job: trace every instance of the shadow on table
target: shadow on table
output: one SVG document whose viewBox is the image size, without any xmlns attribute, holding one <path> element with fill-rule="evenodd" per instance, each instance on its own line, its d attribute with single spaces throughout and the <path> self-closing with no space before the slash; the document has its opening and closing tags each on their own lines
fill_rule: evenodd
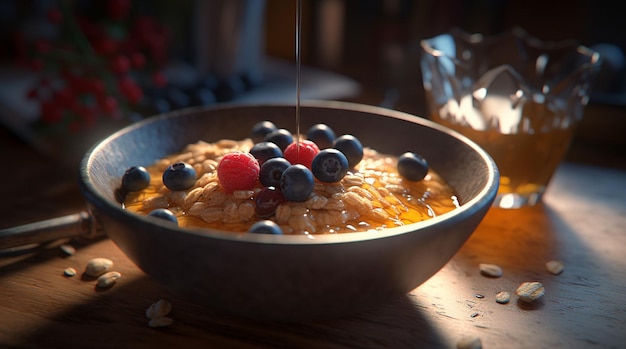
<svg viewBox="0 0 626 349">
<path fill-rule="evenodd" d="M 176 297 L 145 275 L 129 283 L 119 283 L 112 288 L 100 293 L 96 301 L 86 303 L 54 316 L 44 327 L 34 329 L 24 339 L 29 345 L 46 347 L 133 348 L 174 348 L 215 347 L 258 348 L 262 347 L 369 348 L 444 347 L 443 341 L 427 320 L 423 312 L 406 296 L 395 299 L 378 309 L 356 316 L 325 321 L 290 323 L 267 322 L 236 318 L 219 314 Z M 175 320 L 171 326 L 162 328 L 149 328 L 145 312 L 148 307 L 159 299 L 167 299 L 174 305 L 170 317 Z"/>
<path fill-rule="evenodd" d="M 64 244 L 69 244 L 78 248 L 82 248 L 96 242 L 106 239 L 104 236 L 92 239 L 86 239 L 78 238 L 72 239 L 68 238 L 44 243 L 35 243 L 2 250 L 0 250 L 0 279 L 6 274 L 20 271 L 36 264 L 44 263 L 53 259 L 62 258 L 68 258 L 71 256 L 58 247 Z"/>
<path fill-rule="evenodd" d="M 129 347 L 138 348 L 183 347 L 187 348 L 212 346 L 219 347 L 255 348 L 263 347 L 380 348 L 431 347 L 448 347 L 450 343 L 436 329 L 441 327 L 431 321 L 428 312 L 406 296 L 395 299 L 378 309 L 356 316 L 325 321 L 290 323 L 262 322 L 221 315 L 177 297 L 146 276 L 130 281 L 120 282 L 112 288 L 98 293 L 98 300 L 82 304 L 56 315 L 44 326 L 29 333 L 25 341 L 36 346 L 71 347 L 86 345 L 92 348 Z M 563 242 L 567 241 L 568 248 L 584 249 L 584 243 L 576 239 L 574 232 L 556 211 L 547 206 L 540 205 L 520 210 L 491 210 L 467 243 L 455 257 L 453 263 L 462 270 L 448 272 L 454 277 L 477 269 L 478 263 L 494 263 L 504 267 L 506 280 L 512 284 L 528 279 L 542 280 L 548 289 L 558 280 L 545 272 L 545 261 L 561 258 Z M 154 329 L 148 326 L 145 310 L 154 302 L 163 298 L 172 302 L 174 323 L 170 327 Z M 515 302 L 515 298 L 510 302 L 522 311 L 536 310 L 551 306 L 542 301 L 533 307 Z M 457 298 L 472 294 L 472 275 L 459 288 L 467 294 L 456 294 Z M 458 319 L 474 322 L 466 313 Z M 454 309 L 447 309 L 450 316 L 455 317 Z M 428 294 L 429 289 L 421 289 Z"/>
</svg>

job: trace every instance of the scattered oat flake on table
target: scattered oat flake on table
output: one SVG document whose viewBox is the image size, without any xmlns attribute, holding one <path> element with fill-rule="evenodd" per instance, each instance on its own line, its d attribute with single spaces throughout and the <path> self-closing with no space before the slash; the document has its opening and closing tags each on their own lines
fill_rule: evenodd
<svg viewBox="0 0 626 349">
<path fill-rule="evenodd" d="M 150 306 L 146 311 L 146 317 L 149 319 L 153 319 L 161 317 L 164 317 L 169 314 L 172 308 L 172 304 L 165 300 L 161 299 Z"/>
<path fill-rule="evenodd" d="M 480 273 L 484 275 L 490 277 L 497 278 L 502 276 L 503 272 L 500 266 L 494 264 L 480 263 L 479 265 Z"/>
<path fill-rule="evenodd" d="M 540 298 L 544 295 L 545 291 L 543 285 L 539 282 L 534 281 L 532 282 L 525 282 L 519 285 L 516 291 L 516 293 L 522 301 L 530 303 Z"/>
<path fill-rule="evenodd" d="M 113 263 L 110 259 L 104 258 L 93 258 L 88 261 L 85 271 L 86 275 L 94 277 L 98 277 L 108 271 L 113 267 Z"/>
<path fill-rule="evenodd" d="M 108 288 L 113 286 L 120 277 L 121 279 L 121 273 L 114 271 L 110 271 L 112 272 L 107 272 L 99 276 L 97 280 L 97 287 L 100 288 Z"/>
<path fill-rule="evenodd" d="M 173 323 L 173 319 L 169 317 L 159 317 L 151 319 L 150 318 L 149 324 L 148 322 L 149 327 L 156 328 L 161 327 L 165 327 L 169 326 Z"/>
<path fill-rule="evenodd" d="M 69 268 L 64 269 L 64 275 L 69 277 L 74 276 L 77 274 L 77 270 L 71 267 L 67 267 Z"/>
<path fill-rule="evenodd" d="M 560 261 L 554 260 L 546 263 L 546 270 L 550 273 L 554 275 L 558 275 L 559 274 L 563 271 L 564 267 L 564 264 Z"/>
<path fill-rule="evenodd" d="M 475 336 L 465 336 L 460 339 L 457 343 L 457 348 L 460 349 L 482 349 L 482 345 L 481 340 L 479 337 Z"/>
<path fill-rule="evenodd" d="M 63 251 L 65 254 L 70 256 L 75 254 L 76 250 L 75 247 L 69 244 L 63 244 L 59 246 L 62 252 Z"/>
<path fill-rule="evenodd" d="M 495 297 L 496 302 L 500 304 L 507 304 L 510 300 L 510 296 L 509 292 L 503 291 L 502 292 L 498 292 Z"/>
</svg>

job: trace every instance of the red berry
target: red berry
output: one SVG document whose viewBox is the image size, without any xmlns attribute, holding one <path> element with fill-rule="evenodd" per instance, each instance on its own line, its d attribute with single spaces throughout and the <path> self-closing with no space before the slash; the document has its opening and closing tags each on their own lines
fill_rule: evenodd
<svg viewBox="0 0 626 349">
<path fill-rule="evenodd" d="M 99 104 L 103 111 L 109 114 L 113 114 L 114 112 L 118 110 L 119 104 L 117 100 L 117 99 L 112 96 L 105 96 L 99 100 Z"/>
<path fill-rule="evenodd" d="M 106 89 L 103 81 L 98 79 L 93 79 L 85 80 L 84 83 L 83 88 L 86 90 L 80 92 L 90 92 L 96 96 L 96 97 L 100 97 L 105 95 Z"/>
<path fill-rule="evenodd" d="M 231 192 L 235 190 L 245 190 L 252 189 L 257 183 L 260 170 L 259 164 L 256 158 L 248 152 L 232 152 L 224 155 L 220 161 L 217 168 L 217 173 L 220 184 L 225 192 Z"/>
<path fill-rule="evenodd" d="M 97 54 L 102 55 L 111 55 L 118 51 L 119 43 L 112 39 L 107 37 L 104 37 L 97 40 L 93 43 L 93 47 Z"/>
<path fill-rule="evenodd" d="M 274 215 L 278 206 L 286 201 L 286 200 L 282 192 L 278 189 L 272 186 L 264 187 L 257 195 L 255 199 L 255 211 L 258 216 L 262 218 L 268 218 Z"/>
<path fill-rule="evenodd" d="M 285 158 L 292 164 L 301 164 L 310 169 L 313 158 L 319 153 L 319 149 L 317 145 L 313 142 L 308 140 L 300 140 L 299 143 L 293 142 L 284 150 L 283 154 Z"/>
<path fill-rule="evenodd" d="M 131 63 L 134 68 L 140 69 L 144 67 L 146 63 L 146 58 L 144 54 L 140 52 L 134 52 L 130 54 L 130 59 Z"/>
<path fill-rule="evenodd" d="M 125 76 L 121 78 L 118 82 L 118 86 L 123 96 L 132 104 L 138 103 L 143 96 L 143 92 L 133 79 Z"/>
<path fill-rule="evenodd" d="M 126 56 L 120 54 L 113 58 L 111 62 L 111 68 L 114 72 L 119 74 L 123 74 L 127 73 L 130 69 L 131 67 L 131 63 L 130 59 Z"/>
<path fill-rule="evenodd" d="M 40 112 L 42 120 L 47 123 L 55 123 L 61 120 L 63 116 L 63 109 L 56 101 L 52 100 L 43 102 L 40 106 Z"/>
<path fill-rule="evenodd" d="M 52 44 L 50 41 L 43 39 L 37 39 L 34 43 L 35 51 L 42 54 L 44 53 L 48 53 L 52 48 Z"/>
</svg>

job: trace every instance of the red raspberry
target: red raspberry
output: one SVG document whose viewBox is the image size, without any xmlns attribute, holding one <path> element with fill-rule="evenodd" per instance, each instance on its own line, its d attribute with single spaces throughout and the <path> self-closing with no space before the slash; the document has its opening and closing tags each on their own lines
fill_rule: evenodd
<svg viewBox="0 0 626 349">
<path fill-rule="evenodd" d="M 284 158 L 288 160 L 292 164 L 301 164 L 311 170 L 311 164 L 313 159 L 320 151 L 317 145 L 313 142 L 309 140 L 300 140 L 298 145 L 295 141 L 286 147 L 283 153 Z"/>
<path fill-rule="evenodd" d="M 259 164 L 256 158 L 248 152 L 232 152 L 224 155 L 220 161 L 217 168 L 217 173 L 220 184 L 224 190 L 229 193 L 235 190 L 245 190 L 252 189 L 257 183 L 260 170 Z"/>
</svg>

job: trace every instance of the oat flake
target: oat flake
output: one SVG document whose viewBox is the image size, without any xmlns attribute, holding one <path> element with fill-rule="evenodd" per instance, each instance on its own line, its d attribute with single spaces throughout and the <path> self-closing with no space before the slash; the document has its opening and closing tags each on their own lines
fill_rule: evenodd
<svg viewBox="0 0 626 349">
<path fill-rule="evenodd" d="M 76 250 L 75 247 L 69 244 L 63 244 L 59 246 L 62 252 L 63 251 L 65 254 L 70 256 L 75 254 Z"/>
<path fill-rule="evenodd" d="M 158 318 L 154 318 L 149 321 L 148 325 L 153 328 L 164 327 L 170 326 L 173 322 L 173 319 L 168 317 L 156 317 Z"/>
<path fill-rule="evenodd" d="M 496 302 L 500 304 L 507 304 L 510 300 L 510 296 L 509 292 L 503 291 L 502 292 L 498 292 L 495 297 Z"/>
<path fill-rule="evenodd" d="M 169 314 L 172 308 L 172 304 L 169 302 L 162 299 L 152 304 L 146 311 L 146 316 L 148 319 L 152 319 L 162 317 L 164 317 Z"/>
<path fill-rule="evenodd" d="M 544 295 L 545 291 L 543 285 L 539 282 L 534 281 L 532 282 L 525 282 L 519 285 L 516 291 L 516 293 L 522 301 L 530 303 L 540 298 Z"/>
<path fill-rule="evenodd" d="M 485 276 L 496 278 L 502 277 L 503 273 L 503 272 L 500 266 L 494 264 L 480 263 L 479 266 L 480 272 Z"/>
<path fill-rule="evenodd" d="M 114 271 L 109 272 L 105 273 L 98 277 L 97 282 L 97 287 L 100 288 L 105 288 L 112 287 L 121 276 L 121 273 Z"/>
<path fill-rule="evenodd" d="M 104 258 L 94 258 L 89 260 L 86 267 L 85 272 L 86 275 L 94 277 L 98 277 L 108 271 L 113 267 L 113 263 L 110 259 Z"/>
<path fill-rule="evenodd" d="M 546 270 L 550 273 L 554 275 L 558 275 L 559 274 L 563 271 L 564 267 L 564 264 L 560 261 L 554 260 L 546 263 Z"/>
</svg>

